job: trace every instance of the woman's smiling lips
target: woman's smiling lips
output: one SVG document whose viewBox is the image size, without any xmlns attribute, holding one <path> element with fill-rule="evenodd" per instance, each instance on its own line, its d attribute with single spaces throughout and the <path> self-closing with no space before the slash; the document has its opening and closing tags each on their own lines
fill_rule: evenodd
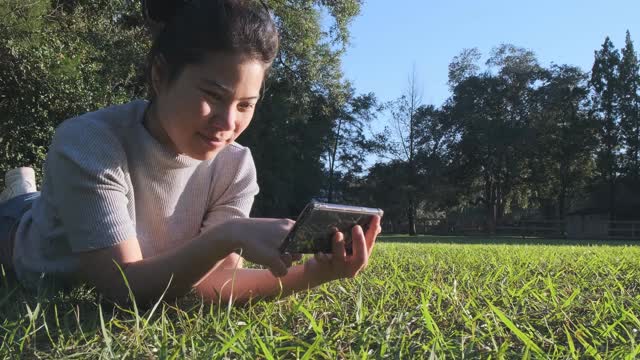
<svg viewBox="0 0 640 360">
<path fill-rule="evenodd" d="M 204 141 L 209 147 L 213 148 L 217 148 L 221 146 L 221 145 L 225 145 L 227 142 L 226 140 L 222 140 L 217 137 L 213 136 L 208 136 L 201 133 L 197 133 Z"/>
</svg>

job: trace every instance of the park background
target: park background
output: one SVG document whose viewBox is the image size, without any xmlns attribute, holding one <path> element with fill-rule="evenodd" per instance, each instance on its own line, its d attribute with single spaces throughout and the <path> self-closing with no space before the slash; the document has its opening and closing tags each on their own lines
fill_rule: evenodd
<svg viewBox="0 0 640 360">
<path fill-rule="evenodd" d="M 311 358 L 493 357 L 632 358 L 639 353 L 638 251 L 633 240 L 640 236 L 640 74 L 635 42 L 639 4 L 633 1 L 543 1 L 532 3 L 451 1 L 269 0 L 282 37 L 282 46 L 253 122 L 238 141 L 252 149 L 260 186 L 252 216 L 294 217 L 310 199 L 384 208 L 384 231 L 368 270 L 355 280 L 334 283 L 281 300 L 236 308 L 203 304 L 192 298 L 178 304 L 159 301 L 152 309 L 128 309 L 103 303 L 90 288 L 52 297 L 29 295 L 3 272 L 0 294 L 0 354 L 11 357 L 231 358 Z M 30 164 L 40 172 L 55 128 L 69 117 L 147 96 L 144 64 L 150 41 L 136 0 L 0 0 L 0 171 Z"/>
<path fill-rule="evenodd" d="M 282 34 L 282 47 L 252 124 L 238 141 L 252 149 L 258 172 L 261 191 L 256 199 L 253 216 L 295 217 L 310 199 L 379 207 L 385 209 L 384 230 L 393 233 L 488 233 L 539 228 L 559 237 L 640 237 L 640 187 L 640 78 L 638 60 L 630 30 L 638 5 L 626 0 L 607 4 L 570 2 L 517 5 L 495 1 L 479 4 L 409 1 L 392 4 L 351 0 L 326 2 L 300 1 L 270 3 Z M 147 96 L 144 61 L 150 42 L 136 1 L 4 1 L 0 7 L 0 149 L 0 171 L 27 164 L 40 170 L 54 130 L 63 120 L 83 113 Z M 531 47 L 544 54 L 543 61 Z"/>
</svg>

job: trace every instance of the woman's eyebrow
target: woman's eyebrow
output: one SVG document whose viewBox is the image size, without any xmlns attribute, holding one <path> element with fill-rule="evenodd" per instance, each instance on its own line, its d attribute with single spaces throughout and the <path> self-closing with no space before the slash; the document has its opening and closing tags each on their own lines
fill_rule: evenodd
<svg viewBox="0 0 640 360">
<path fill-rule="evenodd" d="M 203 79 L 203 81 L 205 84 L 206 85 L 214 87 L 219 89 L 227 93 L 233 93 L 233 90 L 226 86 L 225 86 L 214 80 L 208 79 Z"/>
<path fill-rule="evenodd" d="M 227 94 L 229 95 L 234 93 L 234 91 L 230 88 L 214 80 L 210 79 L 202 79 L 206 86 L 207 85 L 221 90 Z M 260 97 L 257 95 L 255 96 L 251 96 L 242 98 L 241 100 L 250 100 L 257 99 Z"/>
</svg>

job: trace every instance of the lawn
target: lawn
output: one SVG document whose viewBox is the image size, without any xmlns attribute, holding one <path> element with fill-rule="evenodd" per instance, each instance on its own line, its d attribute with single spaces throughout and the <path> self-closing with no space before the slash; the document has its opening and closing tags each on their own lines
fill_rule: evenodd
<svg viewBox="0 0 640 360">
<path fill-rule="evenodd" d="M 0 279 L 0 358 L 174 358 L 267 358 L 392 358 L 427 358 L 431 355 L 449 358 L 585 358 L 636 358 L 640 352 L 640 247 L 618 242 L 547 240 L 509 238 L 409 237 L 384 237 L 377 246 L 369 268 L 357 279 L 332 283 L 311 291 L 276 301 L 233 307 L 203 304 L 195 298 L 186 298 L 174 303 L 159 302 L 156 307 L 144 310 L 124 309 L 98 302 L 93 291 L 82 289 L 47 299 L 27 294 L 6 278 Z"/>
</svg>

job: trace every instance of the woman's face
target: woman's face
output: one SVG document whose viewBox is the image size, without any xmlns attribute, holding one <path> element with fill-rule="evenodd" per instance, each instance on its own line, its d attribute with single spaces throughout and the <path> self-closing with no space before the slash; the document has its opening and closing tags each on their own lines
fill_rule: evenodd
<svg viewBox="0 0 640 360">
<path fill-rule="evenodd" d="M 260 92 L 265 72 L 265 64 L 242 55 L 223 53 L 214 53 L 207 56 L 201 64 L 187 65 L 175 80 L 169 83 L 161 68 L 154 65 L 153 76 L 153 86 L 157 94 L 145 125 L 156 139 L 169 146 L 178 153 L 200 160 L 207 160 L 212 158 L 227 145 L 234 141 L 247 127 L 251 121 Z"/>
</svg>

